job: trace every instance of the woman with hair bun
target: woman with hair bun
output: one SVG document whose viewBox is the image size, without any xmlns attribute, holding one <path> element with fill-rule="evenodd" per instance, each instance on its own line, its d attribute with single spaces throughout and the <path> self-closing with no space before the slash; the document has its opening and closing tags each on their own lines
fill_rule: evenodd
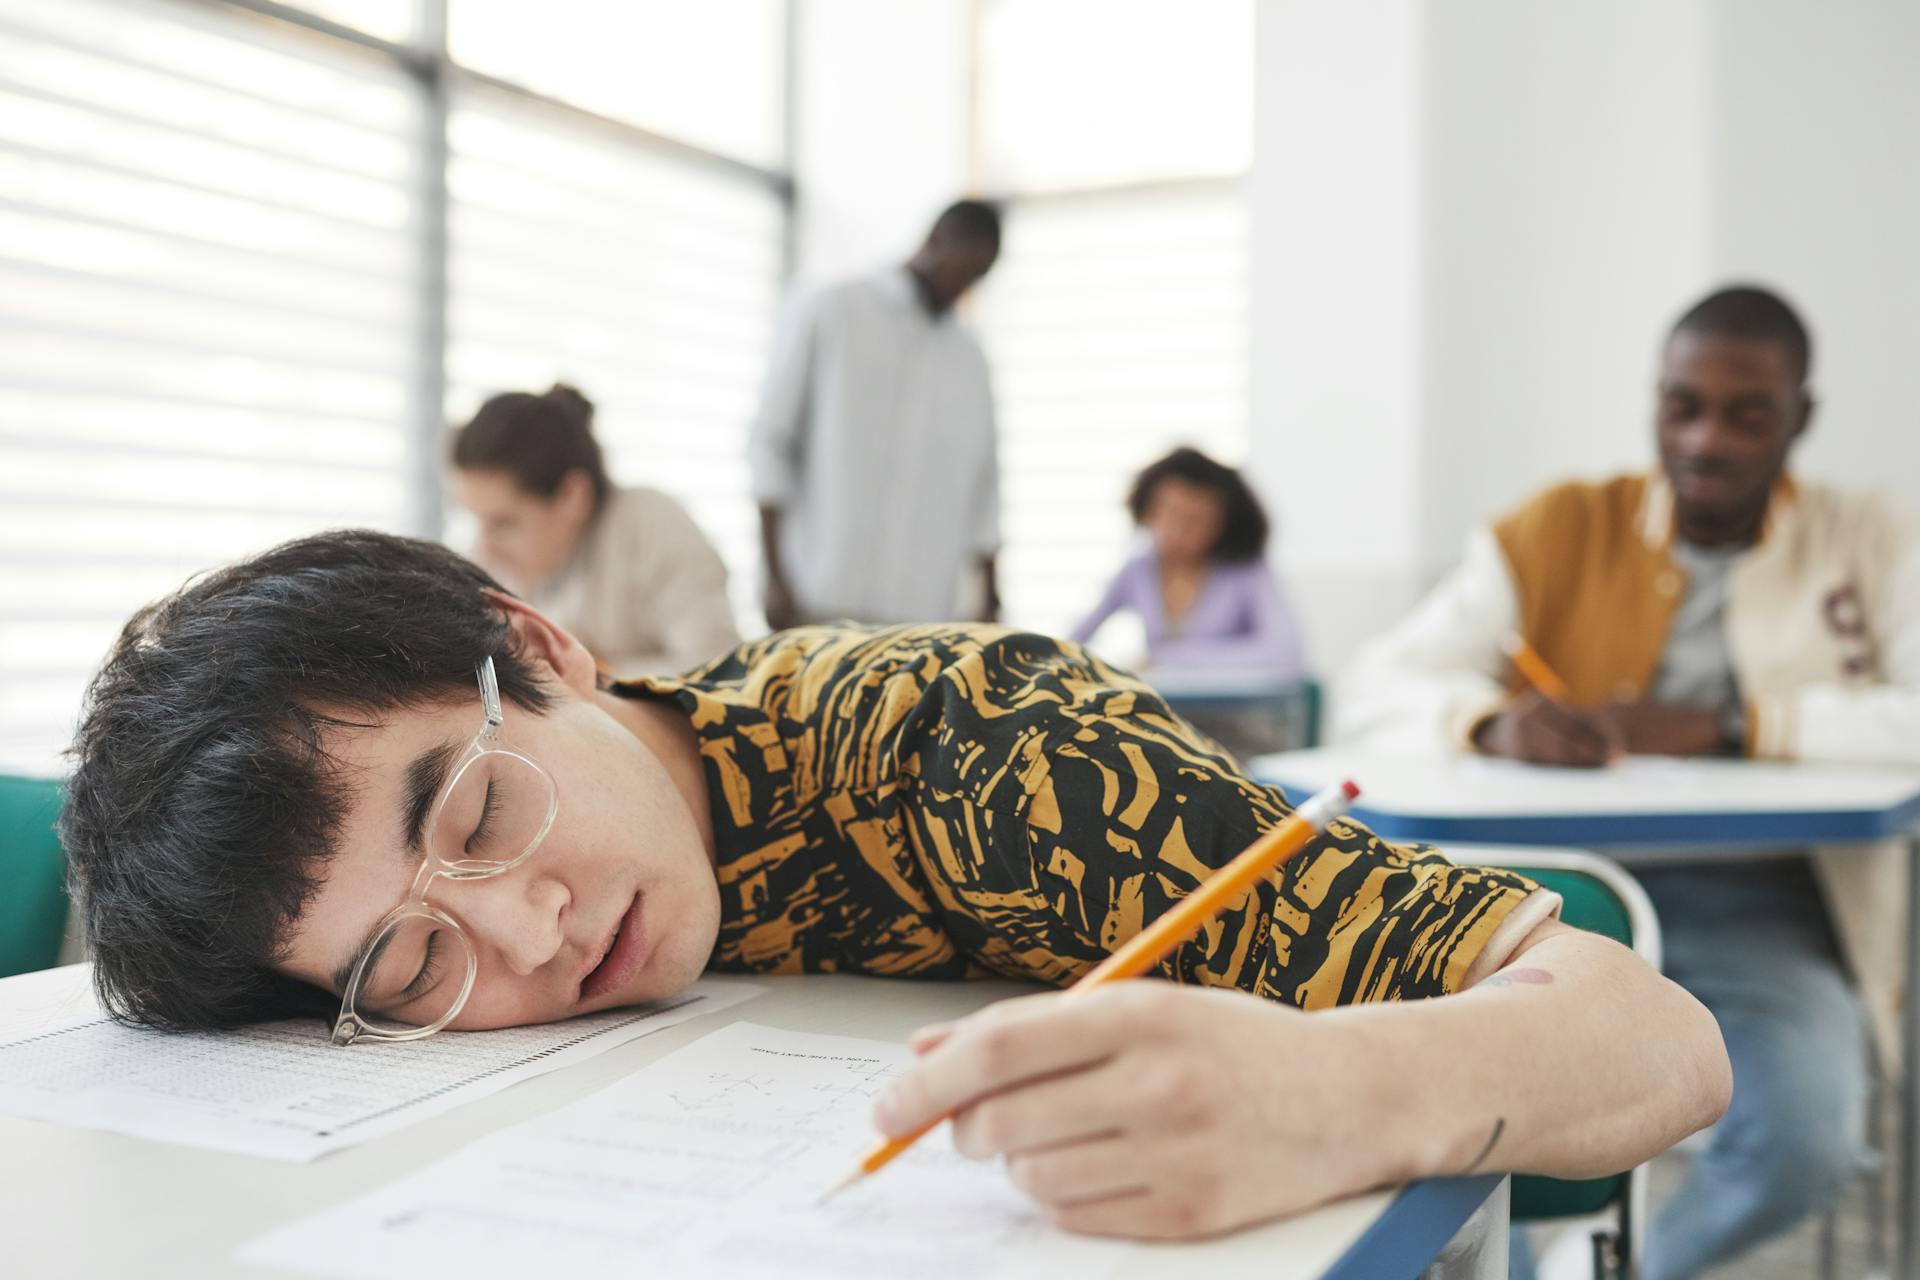
<svg viewBox="0 0 1920 1280">
<path fill-rule="evenodd" d="M 575 388 L 559 383 L 543 393 L 510 392 L 494 395 L 454 437 L 451 453 L 457 497 L 481 524 L 474 559 L 522 597 L 572 630 L 612 673 L 620 676 L 683 671 L 731 649 L 740 639 L 727 596 L 727 571 L 717 552 L 682 506 L 662 491 L 644 487 L 617 488 L 610 482 L 592 426 L 593 404 Z"/>
</svg>

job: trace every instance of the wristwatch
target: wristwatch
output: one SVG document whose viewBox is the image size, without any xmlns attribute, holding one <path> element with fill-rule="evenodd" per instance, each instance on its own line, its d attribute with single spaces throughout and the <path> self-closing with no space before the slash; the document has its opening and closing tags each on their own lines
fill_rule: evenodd
<svg viewBox="0 0 1920 1280">
<path fill-rule="evenodd" d="M 1722 752 L 1729 755 L 1744 756 L 1746 752 L 1748 721 L 1746 707 L 1742 700 L 1735 698 L 1725 703 L 1718 713 L 1718 723 Z"/>
</svg>

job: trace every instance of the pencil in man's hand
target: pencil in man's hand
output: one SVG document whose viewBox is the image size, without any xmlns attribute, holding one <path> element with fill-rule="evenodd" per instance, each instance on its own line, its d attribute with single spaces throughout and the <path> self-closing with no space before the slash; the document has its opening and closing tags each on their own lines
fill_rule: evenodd
<svg viewBox="0 0 1920 1280">
<path fill-rule="evenodd" d="M 1502 641 L 1503 650 L 1525 679 L 1545 697 L 1564 706 L 1572 704 L 1571 689 L 1518 632 L 1509 632 Z"/>
<path fill-rule="evenodd" d="M 1286 862 L 1347 808 L 1360 791 L 1353 782 L 1347 781 L 1316 794 L 1160 917 L 1078 980 L 1069 991 L 1080 992 L 1143 974 L 1230 906 L 1260 878 Z M 824 1192 L 817 1203 L 823 1204 L 842 1189 L 879 1170 L 949 1116 L 940 1116 L 912 1132 L 879 1142 L 864 1155 L 853 1170 Z"/>
</svg>

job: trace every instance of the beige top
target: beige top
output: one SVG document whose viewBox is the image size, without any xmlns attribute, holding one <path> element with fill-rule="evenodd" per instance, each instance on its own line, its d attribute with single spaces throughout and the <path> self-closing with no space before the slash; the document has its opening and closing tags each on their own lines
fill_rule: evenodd
<svg viewBox="0 0 1920 1280">
<path fill-rule="evenodd" d="M 638 487 L 613 490 L 588 528 L 565 567 L 546 582 L 523 593 L 527 600 L 570 630 L 588 647 L 604 670 L 619 676 L 679 673 L 731 649 L 741 641 L 727 596 L 727 568 L 700 528 L 676 500 L 656 489 Z"/>
</svg>

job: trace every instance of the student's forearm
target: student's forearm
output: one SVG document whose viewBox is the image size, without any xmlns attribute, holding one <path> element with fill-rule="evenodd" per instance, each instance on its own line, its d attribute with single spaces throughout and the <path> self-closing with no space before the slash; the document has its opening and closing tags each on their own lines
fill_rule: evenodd
<svg viewBox="0 0 1920 1280">
<path fill-rule="evenodd" d="M 1368 1058 L 1398 1065 L 1379 1084 L 1383 1106 L 1397 1114 L 1385 1131 L 1417 1135 L 1407 1148 L 1407 1178 L 1495 1170 L 1578 1178 L 1616 1173 L 1642 1162 L 1720 1117 L 1731 1092 L 1731 1072 L 1717 1025 L 1702 1005 L 1616 943 L 1557 925 L 1506 967 L 1461 996 L 1410 1004 L 1359 1006 L 1328 1013 L 1373 1042 Z"/>
</svg>

